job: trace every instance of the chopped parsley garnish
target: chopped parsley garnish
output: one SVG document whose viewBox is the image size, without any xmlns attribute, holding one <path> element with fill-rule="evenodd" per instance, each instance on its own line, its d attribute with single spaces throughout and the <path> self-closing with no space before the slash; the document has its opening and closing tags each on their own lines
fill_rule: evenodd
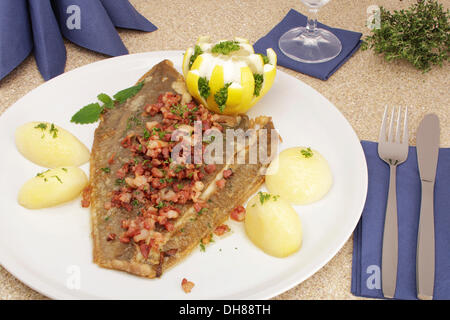
<svg viewBox="0 0 450 320">
<path fill-rule="evenodd" d="M 42 131 L 42 135 L 41 138 L 44 138 L 45 136 L 45 131 L 47 130 L 48 126 L 46 123 L 39 123 L 39 124 L 34 127 L 34 128 L 39 129 Z M 53 138 L 57 138 L 58 134 L 58 130 L 54 124 L 52 123 L 50 127 L 49 133 L 51 134 Z"/>
<path fill-rule="evenodd" d="M 136 199 L 135 199 L 131 202 L 132 204 L 132 205 L 136 207 L 139 206 L 139 201 Z"/>
<path fill-rule="evenodd" d="M 164 131 L 160 131 L 158 134 L 160 139 L 163 140 L 166 134 L 168 134 L 168 132 Z"/>
<path fill-rule="evenodd" d="M 306 158 L 309 158 L 313 156 L 313 152 L 312 152 L 311 148 L 308 147 L 307 149 L 303 149 L 300 151 L 302 155 Z"/>
<path fill-rule="evenodd" d="M 201 241 L 200 243 L 200 250 L 203 252 L 205 252 L 205 246 Z"/>
<path fill-rule="evenodd" d="M 34 127 L 34 128 L 42 130 L 42 134 L 41 138 L 44 138 L 45 136 L 45 132 L 47 128 L 47 124 L 45 123 L 39 123 L 39 124 Z"/>
<path fill-rule="evenodd" d="M 263 61 L 264 64 L 268 64 L 269 62 L 269 58 L 265 55 L 260 53 L 259 55 L 262 57 Z"/>
<path fill-rule="evenodd" d="M 200 211 L 197 212 L 198 215 L 201 215 L 209 209 L 206 208 L 201 208 Z"/>
<path fill-rule="evenodd" d="M 254 74 L 255 85 L 254 86 L 254 96 L 258 97 L 260 94 L 261 89 L 263 84 L 264 78 L 265 77 L 261 74 Z"/>
<path fill-rule="evenodd" d="M 156 135 L 157 133 L 157 132 L 161 131 L 161 129 L 156 127 L 154 127 L 153 126 L 151 135 Z"/>
<path fill-rule="evenodd" d="M 145 159 L 142 163 L 143 166 L 147 164 L 148 162 L 149 164 L 146 166 L 151 167 L 151 165 L 149 162 L 151 161 L 147 159 Z"/>
<path fill-rule="evenodd" d="M 105 173 L 110 173 L 111 171 L 112 170 L 108 167 L 105 167 L 100 169 Z"/>
<path fill-rule="evenodd" d="M 56 178 L 58 182 L 62 184 L 64 182 L 56 175 L 50 177 L 55 178 Z"/>
<path fill-rule="evenodd" d="M 226 102 L 228 98 L 228 88 L 231 84 L 232 83 L 227 83 L 214 95 L 215 102 L 216 102 L 221 112 L 223 112 L 226 106 Z"/>
<path fill-rule="evenodd" d="M 125 179 L 116 179 L 115 181 L 115 185 L 119 186 L 124 184 L 125 183 Z"/>
<path fill-rule="evenodd" d="M 160 209 L 164 207 L 165 206 L 164 202 L 160 201 L 158 204 L 157 206 L 156 204 L 156 208 Z"/>
<path fill-rule="evenodd" d="M 183 165 L 177 165 L 177 166 L 174 171 L 176 172 L 174 173 L 178 173 L 184 169 L 186 167 Z"/>
<path fill-rule="evenodd" d="M 238 41 L 224 41 L 217 44 L 212 48 L 211 52 L 214 53 L 219 53 L 225 55 L 227 55 L 232 52 L 237 51 L 240 49 L 240 46 Z"/>
<path fill-rule="evenodd" d="M 272 198 L 273 201 L 277 201 L 279 197 L 279 195 L 272 195 L 268 193 L 265 193 L 260 191 L 259 193 L 258 191 L 259 199 L 262 206 L 264 203 L 264 202 L 268 201 Z M 254 204 L 251 206 L 253 207 L 256 205 Z"/>
<path fill-rule="evenodd" d="M 62 168 L 62 169 L 64 172 L 68 172 L 68 169 L 66 168 Z"/>
<path fill-rule="evenodd" d="M 142 125 L 142 121 L 138 118 L 135 116 L 130 116 L 127 121 L 127 125 L 126 129 L 127 131 L 131 129 L 134 126 L 138 126 Z"/>
<path fill-rule="evenodd" d="M 35 128 L 40 129 L 44 131 L 47 129 L 47 124 L 45 123 L 40 123 L 33 128 Z"/>
<path fill-rule="evenodd" d="M 187 107 L 187 105 L 173 105 L 170 110 L 172 113 L 181 117 L 184 117 L 184 114 L 189 111 Z"/>
<path fill-rule="evenodd" d="M 144 139 L 148 140 L 150 138 L 150 134 L 148 130 L 146 129 L 144 129 L 144 131 L 143 135 Z"/>
<path fill-rule="evenodd" d="M 196 45 L 194 49 L 194 53 L 190 58 L 189 65 L 189 69 L 191 69 L 192 65 L 198 56 L 202 54 L 203 52 L 201 48 L 199 47 L 201 46 Z"/>
<path fill-rule="evenodd" d="M 258 191 L 259 199 L 261 204 L 264 204 L 264 202 L 269 200 L 271 196 L 269 193 L 264 193 L 260 191 L 259 193 Z"/>
<path fill-rule="evenodd" d="M 208 144 L 213 143 L 211 142 L 215 141 L 216 136 L 215 138 L 215 136 L 211 136 L 210 139 L 211 140 L 203 140 L 203 143 Z"/>
<path fill-rule="evenodd" d="M 53 137 L 54 138 L 56 138 L 58 133 L 58 130 L 54 124 L 52 122 L 51 127 L 49 131 L 50 133 Z"/>
<path fill-rule="evenodd" d="M 49 169 L 43 172 L 39 173 L 38 172 L 36 176 L 44 179 L 45 183 L 46 182 L 48 181 L 46 177 L 43 175 L 49 171 L 51 170 Z"/>
<path fill-rule="evenodd" d="M 107 216 L 103 219 L 106 221 L 108 221 L 110 218 L 110 216 Z"/>
<path fill-rule="evenodd" d="M 206 77 L 199 77 L 198 82 L 198 89 L 201 96 L 202 97 L 205 99 L 207 99 L 210 95 L 210 90 L 209 83 Z"/>
</svg>

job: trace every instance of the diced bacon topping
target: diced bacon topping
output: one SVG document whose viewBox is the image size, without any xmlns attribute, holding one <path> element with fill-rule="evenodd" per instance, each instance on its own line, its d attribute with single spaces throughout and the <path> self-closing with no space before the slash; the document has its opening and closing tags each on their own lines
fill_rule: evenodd
<svg viewBox="0 0 450 320">
<path fill-rule="evenodd" d="M 184 292 L 189 294 L 195 285 L 193 282 L 189 281 L 185 278 L 183 278 L 182 281 L 181 285 Z"/>
<path fill-rule="evenodd" d="M 221 179 L 217 181 L 216 180 L 216 184 L 219 189 L 223 189 L 225 187 L 226 181 L 225 179 Z"/>
<path fill-rule="evenodd" d="M 197 140 L 194 130 L 194 121 L 201 121 L 203 132 L 210 129 L 223 130 L 222 124 L 226 124 L 235 118 L 215 116 L 204 107 L 193 102 L 181 104 L 181 95 L 168 92 L 160 95 L 155 103 L 145 105 L 142 115 L 133 115 L 129 120 L 130 127 L 119 142 L 122 147 L 130 150 L 130 156 L 126 161 L 111 154 L 108 164 L 112 165 L 119 161 L 124 161 L 114 167 L 116 188 L 111 194 L 111 200 L 104 202 L 104 208 L 114 214 L 112 208 L 119 208 L 124 209 L 130 213 L 130 218 L 122 221 L 123 234 L 116 236 L 123 243 L 133 243 L 137 245 L 144 259 L 159 253 L 160 246 L 165 238 L 164 233 L 175 231 L 175 223 L 181 213 L 179 206 L 188 203 L 192 203 L 196 212 L 202 214 L 207 205 L 200 197 L 205 188 L 204 180 L 205 176 L 215 174 L 217 170 L 216 164 L 192 164 L 187 161 L 188 157 L 194 160 L 194 152 L 205 152 L 208 141 Z M 172 150 L 181 143 L 187 143 L 191 150 L 187 152 L 183 150 L 180 161 L 175 161 L 171 158 Z M 218 188 L 223 189 L 227 180 L 233 175 L 232 169 L 223 171 L 223 179 L 216 182 Z M 227 232 L 226 226 L 220 226 L 215 231 L 216 235 Z M 172 134 L 181 132 L 177 141 L 172 141 Z M 86 191 L 85 205 L 89 205 L 89 199 Z M 195 148 L 196 143 L 200 143 L 202 148 Z M 162 119 L 149 118 L 162 115 Z"/>
<path fill-rule="evenodd" d="M 116 234 L 114 233 L 110 233 L 107 238 L 107 241 L 111 241 L 115 240 L 116 236 Z"/>
<path fill-rule="evenodd" d="M 110 165 L 114 164 L 114 160 L 115 156 L 116 153 L 113 153 L 108 161 L 109 166 Z"/>
<path fill-rule="evenodd" d="M 216 165 L 214 164 L 209 164 L 205 166 L 204 170 L 209 174 L 213 173 L 216 169 Z"/>
<path fill-rule="evenodd" d="M 243 206 L 236 206 L 231 212 L 230 217 L 234 220 L 240 222 L 244 220 L 245 218 L 245 214 L 246 210 L 245 209 Z"/>
<path fill-rule="evenodd" d="M 223 172 L 223 176 L 226 180 L 227 179 L 233 174 L 233 171 L 230 169 L 226 169 L 228 170 L 224 170 Z"/>
<path fill-rule="evenodd" d="M 214 234 L 218 236 L 221 236 L 230 231 L 230 229 L 228 225 L 224 224 L 220 225 L 214 230 Z"/>
<path fill-rule="evenodd" d="M 143 259 L 147 259 L 150 251 L 150 246 L 144 243 L 143 243 L 139 245 L 140 251 L 142 255 L 145 258 Z"/>
<path fill-rule="evenodd" d="M 84 188 L 82 194 L 82 199 L 81 204 L 83 208 L 86 208 L 90 206 L 91 194 L 92 187 L 88 186 Z"/>
<path fill-rule="evenodd" d="M 211 234 L 208 235 L 201 239 L 201 243 L 204 245 L 206 245 L 210 243 L 211 241 L 212 243 L 212 239 L 213 235 Z"/>
</svg>

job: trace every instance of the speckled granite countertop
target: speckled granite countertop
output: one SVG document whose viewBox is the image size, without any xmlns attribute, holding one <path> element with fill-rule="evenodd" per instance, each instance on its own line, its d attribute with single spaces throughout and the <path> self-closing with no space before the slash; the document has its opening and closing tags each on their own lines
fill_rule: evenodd
<svg viewBox="0 0 450 320">
<path fill-rule="evenodd" d="M 368 50 L 364 52 L 360 50 L 326 82 L 292 71 L 286 71 L 313 87 L 332 102 L 346 117 L 361 139 L 377 140 L 380 122 L 385 105 L 395 105 L 410 106 L 410 144 L 415 144 L 415 134 L 420 120 L 426 113 L 433 112 L 439 116 L 441 123 L 441 146 L 450 146 L 450 96 L 448 90 L 450 86 L 450 71 L 448 63 L 442 68 L 434 68 L 431 72 L 423 74 L 405 63 L 388 63 Z M 159 28 L 156 32 L 148 33 L 124 30 L 118 32 L 131 53 L 161 50 L 184 49 L 189 46 L 201 35 L 209 34 L 218 39 L 230 38 L 234 36 L 244 37 L 254 42 L 269 31 L 292 8 L 304 13 L 307 12 L 300 0 L 248 0 L 244 1 L 234 0 L 131 0 L 137 9 Z M 280 295 L 275 299 L 358 299 L 350 293 L 352 250 L 351 237 L 344 246 L 332 260 L 313 276 L 294 288 Z M 415 0 L 333 0 L 321 9 L 319 21 L 332 26 L 361 32 L 367 35 L 368 30 L 365 26 L 367 6 L 374 4 L 381 5 L 389 9 L 398 9 L 408 7 Z M 44 82 L 37 69 L 35 59 L 31 56 L 0 83 L 0 113 L 20 98 Z M 45 299 L 45 297 L 23 284 L 0 266 L 0 299 Z M 81 66 L 108 58 L 66 42 L 67 58 L 66 72 Z M 440 0 L 447 8 L 450 4 L 450 0 Z"/>
</svg>

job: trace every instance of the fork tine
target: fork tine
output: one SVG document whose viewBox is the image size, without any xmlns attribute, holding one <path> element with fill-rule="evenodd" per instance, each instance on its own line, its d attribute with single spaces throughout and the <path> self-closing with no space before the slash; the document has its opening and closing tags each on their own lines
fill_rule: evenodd
<svg viewBox="0 0 450 320">
<path fill-rule="evenodd" d="M 381 126 L 380 131 L 379 137 L 379 141 L 380 143 L 385 141 L 386 139 L 386 128 L 387 112 L 387 108 L 388 110 L 387 104 L 385 108 L 385 109 Z"/>
<path fill-rule="evenodd" d="M 397 124 L 396 129 L 396 134 L 395 141 L 396 143 L 400 143 L 401 129 L 401 119 L 402 109 L 400 105 L 398 108 Z"/>
<path fill-rule="evenodd" d="M 403 134 L 402 143 L 405 144 L 405 143 L 408 144 L 409 142 L 408 125 L 408 107 L 406 106 L 404 118 L 404 123 Z"/>
<path fill-rule="evenodd" d="M 395 111 L 395 107 L 394 107 L 391 114 L 390 121 L 389 131 L 388 136 L 388 140 L 389 142 L 393 142 L 393 129 L 394 119 Z"/>
</svg>

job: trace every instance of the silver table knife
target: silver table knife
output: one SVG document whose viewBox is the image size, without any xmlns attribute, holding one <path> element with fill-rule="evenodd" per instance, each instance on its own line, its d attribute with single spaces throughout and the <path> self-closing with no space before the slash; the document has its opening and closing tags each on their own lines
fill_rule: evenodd
<svg viewBox="0 0 450 320">
<path fill-rule="evenodd" d="M 418 164 L 421 181 L 422 190 L 419 227 L 418 232 L 416 267 L 417 297 L 420 299 L 426 299 L 428 300 L 433 298 L 435 270 L 435 244 L 434 221 L 434 188 L 439 149 L 440 136 L 439 119 L 435 114 L 427 114 L 421 122 L 417 132 L 417 150 Z"/>
</svg>

